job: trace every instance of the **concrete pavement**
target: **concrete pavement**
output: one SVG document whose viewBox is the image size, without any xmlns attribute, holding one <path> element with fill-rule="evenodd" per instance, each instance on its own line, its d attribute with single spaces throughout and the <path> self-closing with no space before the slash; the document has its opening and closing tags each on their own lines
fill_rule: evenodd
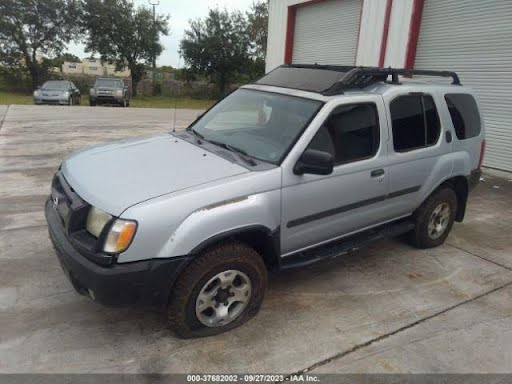
<svg viewBox="0 0 512 384">
<path fill-rule="evenodd" d="M 104 308 L 75 293 L 62 272 L 49 242 L 42 209 L 49 190 L 51 178 L 66 153 L 84 146 L 135 136 L 170 131 L 173 110 L 157 109 L 11 106 L 5 115 L 0 135 L 0 372 L 84 373 L 89 372 L 155 373 L 198 372 L 268 372 L 291 373 L 307 370 L 313 372 L 512 372 L 512 181 L 488 174 L 471 198 L 465 222 L 456 225 L 445 246 L 429 250 L 416 250 L 398 240 L 383 241 L 343 257 L 299 270 L 272 275 L 261 313 L 246 325 L 224 335 L 202 339 L 180 340 L 173 337 L 162 316 L 144 310 Z M 180 130 L 197 116 L 197 110 L 177 110 L 177 126 Z"/>
</svg>

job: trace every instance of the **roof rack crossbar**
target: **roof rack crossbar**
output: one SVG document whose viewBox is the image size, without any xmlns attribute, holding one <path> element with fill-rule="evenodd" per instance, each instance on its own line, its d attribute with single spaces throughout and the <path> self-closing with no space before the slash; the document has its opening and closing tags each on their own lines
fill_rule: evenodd
<svg viewBox="0 0 512 384">
<path fill-rule="evenodd" d="M 344 90 L 354 88 L 363 88 L 376 82 L 386 81 L 389 75 L 392 77 L 391 84 L 399 84 L 398 76 L 410 76 L 414 75 L 444 77 L 449 77 L 453 78 L 452 85 L 461 85 L 459 77 L 455 72 L 449 71 L 420 70 L 410 69 L 382 68 L 376 67 L 337 67 L 349 69 L 343 78 L 321 94 L 328 95 L 334 95 L 342 93 Z M 337 68 L 330 66 L 324 66 L 320 69 L 331 69 Z M 307 66 L 311 68 L 318 68 L 322 66 Z"/>
</svg>

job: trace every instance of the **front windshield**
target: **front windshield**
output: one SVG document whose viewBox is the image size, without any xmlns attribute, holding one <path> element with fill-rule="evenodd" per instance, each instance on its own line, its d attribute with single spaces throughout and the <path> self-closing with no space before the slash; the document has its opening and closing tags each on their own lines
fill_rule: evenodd
<svg viewBox="0 0 512 384">
<path fill-rule="evenodd" d="M 113 79 L 97 79 L 96 82 L 96 86 L 99 87 L 109 87 L 114 88 L 123 87 L 122 82 L 121 80 Z"/>
<path fill-rule="evenodd" d="M 42 89 L 62 90 L 68 90 L 69 88 L 69 84 L 65 81 L 48 81 L 43 84 Z"/>
<path fill-rule="evenodd" d="M 245 89 L 239 89 L 218 103 L 196 122 L 191 128 L 206 140 L 229 145 L 238 149 L 255 158 L 273 163 L 279 163 L 308 123 L 320 108 L 322 102 L 314 100 L 261 91 Z"/>
</svg>

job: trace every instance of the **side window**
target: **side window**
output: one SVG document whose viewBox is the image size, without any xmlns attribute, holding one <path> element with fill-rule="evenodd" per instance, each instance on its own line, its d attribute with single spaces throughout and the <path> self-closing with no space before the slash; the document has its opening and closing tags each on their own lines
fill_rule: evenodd
<svg viewBox="0 0 512 384">
<path fill-rule="evenodd" d="M 394 148 L 396 152 L 404 152 L 429 146 L 435 144 L 438 140 L 440 133 L 440 123 L 436 107 L 433 98 L 427 95 L 408 95 L 396 98 L 390 104 Z"/>
<path fill-rule="evenodd" d="M 313 149 L 321 150 L 332 154 L 336 165 L 364 159 L 374 156 L 378 149 L 380 138 L 380 130 L 377 110 L 375 104 L 354 104 L 352 105 L 344 105 L 336 108 L 326 120 L 311 142 L 308 148 Z"/>
<path fill-rule="evenodd" d="M 470 94 L 446 94 L 445 98 L 457 138 L 460 140 L 471 138 L 479 135 L 481 130 L 481 119 L 475 99 Z"/>
</svg>

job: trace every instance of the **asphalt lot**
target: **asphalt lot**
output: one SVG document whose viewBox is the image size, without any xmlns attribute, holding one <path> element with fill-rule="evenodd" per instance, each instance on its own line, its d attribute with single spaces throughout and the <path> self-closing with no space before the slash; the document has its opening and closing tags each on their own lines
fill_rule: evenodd
<svg viewBox="0 0 512 384">
<path fill-rule="evenodd" d="M 164 132 L 172 128 L 173 110 L 28 106 L 0 107 L 0 209 L 0 372 L 91 373 L 121 372 L 126 373 L 226 372 L 292 373 L 300 371 L 358 373 L 441 372 L 448 373 L 512 372 L 512 175 L 483 174 L 485 179 L 471 197 L 465 222 L 455 226 L 445 245 L 432 250 L 416 250 L 398 240 L 383 241 L 344 257 L 306 268 L 271 276 L 269 291 L 259 315 L 242 327 L 223 335 L 203 339 L 181 340 L 174 338 L 160 315 L 139 309 L 113 309 L 100 306 L 75 293 L 59 266 L 48 239 L 43 210 L 53 174 L 66 154 L 77 148 L 132 136 Z M 176 128 L 181 129 L 198 115 L 198 110 L 177 110 Z"/>
</svg>

